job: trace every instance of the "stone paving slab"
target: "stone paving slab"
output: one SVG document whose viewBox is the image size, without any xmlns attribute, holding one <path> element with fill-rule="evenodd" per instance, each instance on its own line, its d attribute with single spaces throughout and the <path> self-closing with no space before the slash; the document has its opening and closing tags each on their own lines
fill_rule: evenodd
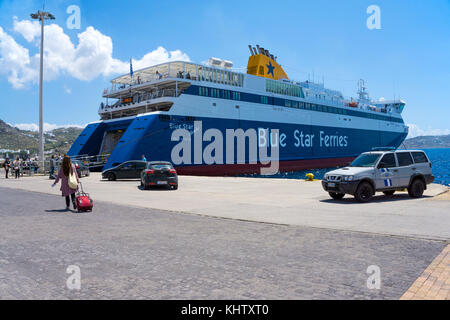
<svg viewBox="0 0 450 320">
<path fill-rule="evenodd" d="M 433 261 L 422 274 L 404 294 L 402 295 L 401 300 L 450 300 L 450 244 L 444 248 L 444 249 Z"/>
<path fill-rule="evenodd" d="M 64 211 L 64 200 L 59 196 L 0 187 L 0 299 L 399 299 L 447 244 L 443 242 L 295 226 L 277 225 L 231 220 L 119 205 L 96 200 L 94 213 L 81 214 Z M 71 291 L 65 286 L 69 275 L 65 271 L 70 264 L 81 268 L 81 291 Z M 367 267 L 374 264 L 380 268 L 381 286 L 379 290 L 367 288 Z"/>
</svg>

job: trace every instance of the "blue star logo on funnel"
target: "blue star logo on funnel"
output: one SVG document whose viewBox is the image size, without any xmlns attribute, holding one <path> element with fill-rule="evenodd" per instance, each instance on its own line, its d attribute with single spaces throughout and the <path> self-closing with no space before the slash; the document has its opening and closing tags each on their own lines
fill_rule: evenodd
<svg viewBox="0 0 450 320">
<path fill-rule="evenodd" d="M 268 69 L 268 73 L 266 74 L 271 74 L 273 78 L 274 76 L 274 72 L 273 72 L 275 68 L 276 67 L 272 66 L 270 60 L 268 65 L 266 65 Z"/>
</svg>

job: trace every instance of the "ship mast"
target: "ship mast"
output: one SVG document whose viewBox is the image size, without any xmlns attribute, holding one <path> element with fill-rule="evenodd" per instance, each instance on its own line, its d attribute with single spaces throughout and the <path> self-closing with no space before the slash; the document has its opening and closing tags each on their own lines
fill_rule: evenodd
<svg viewBox="0 0 450 320">
<path fill-rule="evenodd" d="M 367 91 L 366 92 L 367 87 L 365 85 L 365 81 L 362 79 L 361 78 L 358 82 L 358 92 L 357 92 L 359 96 L 359 100 L 362 101 L 368 101 L 369 99 L 369 95 Z"/>
</svg>

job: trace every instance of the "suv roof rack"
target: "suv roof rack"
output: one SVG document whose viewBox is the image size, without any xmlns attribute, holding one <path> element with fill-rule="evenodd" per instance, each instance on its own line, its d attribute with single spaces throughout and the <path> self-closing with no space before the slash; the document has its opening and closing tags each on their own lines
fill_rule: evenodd
<svg viewBox="0 0 450 320">
<path fill-rule="evenodd" d="M 371 149 L 373 150 L 371 151 L 395 151 L 398 149 L 394 147 L 376 147 Z"/>
</svg>

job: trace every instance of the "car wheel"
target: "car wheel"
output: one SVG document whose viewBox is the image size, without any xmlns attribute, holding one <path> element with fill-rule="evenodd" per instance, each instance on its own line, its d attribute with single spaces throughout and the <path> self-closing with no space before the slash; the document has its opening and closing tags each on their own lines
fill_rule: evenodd
<svg viewBox="0 0 450 320">
<path fill-rule="evenodd" d="M 331 197 L 332 198 L 336 200 L 340 200 L 346 195 L 342 193 L 329 192 L 329 194 Z"/>
<path fill-rule="evenodd" d="M 374 190 L 371 184 L 367 182 L 362 182 L 358 187 L 354 195 L 355 199 L 360 202 L 366 202 L 370 201 L 374 194 Z"/>
<path fill-rule="evenodd" d="M 410 197 L 414 198 L 418 198 L 422 197 L 423 193 L 425 189 L 425 186 L 422 180 L 420 179 L 415 179 L 411 184 L 409 188 L 408 189 L 408 193 Z"/>
<path fill-rule="evenodd" d="M 395 192 L 395 190 L 390 190 L 388 191 L 383 191 L 383 193 L 387 196 L 392 196 Z"/>
<path fill-rule="evenodd" d="M 116 179 L 116 177 L 114 173 L 109 173 L 108 176 L 108 180 L 111 181 L 115 181 Z"/>
</svg>

